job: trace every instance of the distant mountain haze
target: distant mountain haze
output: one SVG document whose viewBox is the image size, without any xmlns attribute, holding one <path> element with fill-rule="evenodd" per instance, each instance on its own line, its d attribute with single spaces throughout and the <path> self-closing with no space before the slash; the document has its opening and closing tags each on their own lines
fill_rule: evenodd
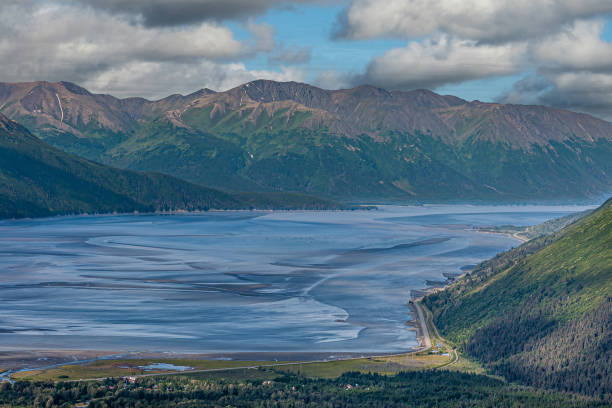
<svg viewBox="0 0 612 408">
<path fill-rule="evenodd" d="M 472 200 L 510 201 L 579 199 L 595 197 L 612 190 L 612 124 L 591 116 L 547 107 L 473 102 L 424 90 L 390 91 L 366 85 L 351 89 L 331 91 L 300 83 L 257 80 L 221 93 L 204 89 L 189 95 L 173 95 L 157 101 L 135 98 L 120 99 L 107 95 L 93 94 L 74 84 L 63 82 L 0 83 L 0 111 L 28 127 L 32 132 L 52 145 L 95 161 L 128 169 L 162 172 L 202 185 L 237 191 L 298 191 L 346 200 L 431 200 L 435 201 Z"/>
</svg>

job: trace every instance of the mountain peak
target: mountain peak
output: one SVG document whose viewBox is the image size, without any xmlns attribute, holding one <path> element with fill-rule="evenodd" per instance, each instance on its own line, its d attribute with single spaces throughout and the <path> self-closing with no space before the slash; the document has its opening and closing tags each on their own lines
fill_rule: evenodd
<svg viewBox="0 0 612 408">
<path fill-rule="evenodd" d="M 170 113 L 179 119 L 184 111 L 205 108 L 217 119 L 236 110 L 245 110 L 238 116 L 254 124 L 262 113 L 270 116 L 279 112 L 286 120 L 276 126 L 289 126 L 297 111 L 306 113 L 299 125 L 311 129 L 324 129 L 329 133 L 351 138 L 366 134 L 379 140 L 389 131 L 410 134 L 426 134 L 448 143 L 469 140 L 481 140 L 509 145 L 516 148 L 529 149 L 534 145 L 547 145 L 551 142 L 580 139 L 592 142 L 599 139 L 612 140 L 612 124 L 587 115 L 541 106 L 510 105 L 475 101 L 469 102 L 451 95 L 441 95 L 426 89 L 406 91 L 391 91 L 367 84 L 348 89 L 327 90 L 301 82 L 282 82 L 258 79 L 223 92 L 217 92 L 205 88 L 185 96 L 177 94 L 155 101 L 138 98 L 117 99 L 109 95 L 94 94 L 71 82 L 0 83 L 0 109 L 11 118 L 31 117 L 36 121 L 35 127 L 41 128 L 50 127 L 82 137 L 83 125 L 96 127 L 114 132 L 129 131 L 140 126 L 141 121 Z"/>
<path fill-rule="evenodd" d="M 305 83 L 293 82 L 279 82 L 268 80 L 255 80 L 239 86 L 226 92 L 232 94 L 241 98 L 245 95 L 252 100 L 257 102 L 266 103 L 290 100 L 294 101 L 305 106 L 311 107 L 323 103 L 330 98 L 330 92 Z"/>
<path fill-rule="evenodd" d="M 62 86 L 68 91 L 74 94 L 83 95 L 91 95 L 91 94 L 88 90 L 73 83 L 72 82 L 60 81 L 58 84 Z"/>
<path fill-rule="evenodd" d="M 199 90 L 194 92 L 187 95 L 185 96 L 190 97 L 199 97 L 214 94 L 218 93 L 217 92 L 208 88 L 203 88 Z"/>
<path fill-rule="evenodd" d="M 346 90 L 354 95 L 360 97 L 369 97 L 373 96 L 392 97 L 392 93 L 382 88 L 367 84 L 365 84 Z"/>
</svg>

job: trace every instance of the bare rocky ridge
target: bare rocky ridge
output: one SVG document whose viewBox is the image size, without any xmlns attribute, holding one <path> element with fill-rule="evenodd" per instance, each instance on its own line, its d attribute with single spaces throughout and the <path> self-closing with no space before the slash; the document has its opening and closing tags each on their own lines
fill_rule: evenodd
<svg viewBox="0 0 612 408">
<path fill-rule="evenodd" d="M 551 140 L 562 141 L 573 139 L 592 141 L 600 139 L 612 140 L 612 124 L 591 116 L 542 106 L 507 105 L 491 103 L 469 102 L 453 96 L 443 96 L 427 90 L 401 91 L 390 91 L 366 85 L 350 89 L 331 91 L 300 83 L 257 80 L 223 92 L 216 92 L 204 89 L 185 96 L 176 94 L 157 101 L 135 98 L 118 99 L 109 95 L 94 94 L 72 83 L 60 82 L 0 83 L 0 111 L 15 119 L 26 116 L 33 118 L 37 126 L 49 126 L 84 137 L 81 127 L 91 124 L 116 132 L 133 130 L 141 122 L 164 115 L 177 125 L 189 127 L 181 118 L 183 112 L 192 109 L 210 109 L 211 120 L 235 113 L 255 123 L 263 112 L 270 116 L 280 111 L 289 124 L 295 112 L 306 112 L 310 115 L 303 125 L 310 129 L 324 128 L 340 136 L 353 137 L 363 133 L 377 138 L 384 131 L 418 132 L 431 135 L 449 143 L 473 138 L 506 144 L 527 149 L 532 145 L 547 145 Z"/>
</svg>

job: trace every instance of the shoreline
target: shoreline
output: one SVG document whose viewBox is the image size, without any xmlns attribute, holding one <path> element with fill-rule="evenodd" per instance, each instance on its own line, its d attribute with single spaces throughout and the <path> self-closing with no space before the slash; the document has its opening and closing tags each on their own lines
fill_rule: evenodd
<svg viewBox="0 0 612 408">
<path fill-rule="evenodd" d="M 425 351 L 431 348 L 432 344 L 431 337 L 429 333 L 422 309 L 420 305 L 417 300 L 409 300 L 408 306 L 412 313 L 413 319 L 409 322 L 416 329 L 417 335 L 417 340 L 419 345 L 408 353 L 415 353 Z"/>
<path fill-rule="evenodd" d="M 195 373 L 218 372 L 253 369 L 338 362 L 356 360 L 400 357 L 405 359 L 430 350 L 433 346 L 433 339 L 429 329 L 424 312 L 416 299 L 411 299 L 406 306 L 410 309 L 412 318 L 404 323 L 413 327 L 417 334 L 418 345 L 409 350 L 398 352 L 379 353 L 373 352 L 251 352 L 201 353 L 139 352 L 127 352 L 88 350 L 39 350 L 17 351 L 10 348 L 0 349 L 0 382 L 14 382 L 11 375 L 23 372 L 52 370 L 65 366 L 86 364 L 104 361 L 123 360 L 139 360 L 165 362 L 179 361 L 183 362 L 208 361 L 246 362 L 244 366 L 231 365 L 227 367 L 213 368 L 194 368 L 187 370 L 173 370 L 136 374 L 131 377 L 148 377 Z M 102 380 L 108 377 L 63 380 L 73 382 Z M 455 362 L 451 360 L 439 367 Z"/>
<path fill-rule="evenodd" d="M 6 381 L 12 382 L 11 375 L 21 372 L 52 369 L 66 365 L 86 364 L 98 361 L 123 359 L 128 360 L 157 360 L 161 362 L 170 360 L 239 361 L 258 362 L 264 364 L 252 365 L 243 368 L 251 368 L 270 367 L 280 365 L 313 364 L 339 361 L 380 358 L 412 355 L 426 351 L 432 348 L 432 341 L 423 312 L 416 300 L 412 299 L 405 305 L 409 308 L 412 318 L 403 324 L 411 326 L 416 333 L 417 346 L 405 351 L 383 352 L 352 352 L 340 351 L 320 352 L 298 351 L 264 352 L 253 351 L 249 352 L 219 352 L 201 353 L 133 351 L 37 349 L 25 350 L 14 347 L 0 348 L 0 383 Z M 180 372 L 169 371 L 162 373 L 154 373 L 144 374 L 138 376 L 148 376 L 242 369 L 238 367 L 206 370 L 192 370 Z"/>
<path fill-rule="evenodd" d="M 503 235 L 518 240 L 521 244 L 529 241 L 531 239 L 518 235 L 522 232 L 511 233 L 507 232 L 501 232 L 484 230 L 480 230 L 476 228 L 473 228 L 469 231 L 473 231 L 484 234 Z"/>
<path fill-rule="evenodd" d="M 80 213 L 52 214 L 39 217 L 0 218 L 0 223 L 5 221 L 38 220 L 51 219 L 65 217 L 81 217 L 96 216 L 96 217 L 141 215 L 145 216 L 162 215 L 181 215 L 232 212 L 242 213 L 243 212 L 261 212 L 265 213 L 278 212 L 343 212 L 366 211 L 374 211 L 381 207 L 414 207 L 466 205 L 473 206 L 482 206 L 503 207 L 507 206 L 518 207 L 532 206 L 541 207 L 585 207 L 592 208 L 598 205 L 591 202 L 587 202 L 583 204 L 574 202 L 561 202 L 557 203 L 537 202 L 532 203 L 514 202 L 480 202 L 476 201 L 456 202 L 446 202 L 388 203 L 375 204 L 369 203 L 346 203 L 346 207 L 336 208 L 304 209 L 294 208 L 296 209 L 276 209 L 266 208 L 262 209 L 254 208 L 232 209 L 225 209 L 213 208 L 206 210 L 201 209 L 197 210 L 181 210 L 161 211 L 139 212 L 141 211 L 123 212 L 85 213 Z M 491 231 L 479 231 L 485 233 L 498 233 Z M 520 240 L 525 238 L 514 237 Z M 576 211 L 583 211 L 583 209 Z"/>
<path fill-rule="evenodd" d="M 11 375 L 22 372 L 52 369 L 67 365 L 89 364 L 97 361 L 114 360 L 159 360 L 160 362 L 172 360 L 232 361 L 237 362 L 241 361 L 250 362 L 250 366 L 199 370 L 171 371 L 138 375 L 144 377 L 185 373 L 210 372 L 252 368 L 257 368 L 303 364 L 312 364 L 352 360 L 397 357 L 403 357 L 427 351 L 432 348 L 433 342 L 422 310 L 417 299 L 411 299 L 406 305 L 410 310 L 412 318 L 404 323 L 415 331 L 418 345 L 408 350 L 397 352 L 347 352 L 343 351 L 333 352 L 286 351 L 282 352 L 224 352 L 196 353 L 135 351 L 36 349 L 25 350 L 14 347 L 0 348 L 0 383 L 5 381 L 12 382 Z M 252 365 L 254 361 L 262 364 Z"/>
<path fill-rule="evenodd" d="M 41 220 L 63 218 L 90 217 L 136 216 L 158 216 L 181 215 L 202 215 L 210 213 L 245 213 L 250 212 L 267 213 L 280 212 L 284 213 L 299 212 L 344 212 L 367 211 L 372 211 L 376 210 L 378 206 L 370 205 L 362 205 L 355 207 L 340 208 L 302 209 L 260 209 L 256 208 L 248 209 L 219 209 L 197 210 L 187 210 L 165 211 L 143 212 L 138 211 L 130 212 L 102 213 L 85 213 L 63 214 L 55 214 L 38 217 L 4 218 L 0 218 L 0 222 L 11 221 L 24 221 Z"/>
</svg>

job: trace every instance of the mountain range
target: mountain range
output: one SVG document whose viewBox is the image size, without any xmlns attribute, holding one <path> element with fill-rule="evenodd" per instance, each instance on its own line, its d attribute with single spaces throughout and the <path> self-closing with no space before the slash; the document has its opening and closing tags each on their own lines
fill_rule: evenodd
<svg viewBox="0 0 612 408">
<path fill-rule="evenodd" d="M 330 201 L 293 193 L 262 194 L 258 193 L 229 193 L 196 185 L 170 176 L 157 173 L 145 173 L 118 169 L 92 162 L 57 149 L 34 136 L 24 127 L 0 114 L 0 218 L 36 217 L 63 214 L 188 210 L 229 209 L 336 209 L 345 207 Z"/>
<path fill-rule="evenodd" d="M 367 201 L 455 201 L 462 200 L 519 201 L 580 199 L 597 197 L 612 190 L 612 124 L 588 115 L 546 107 L 473 102 L 424 90 L 390 91 L 366 85 L 351 89 L 331 91 L 300 83 L 257 80 L 220 93 L 205 88 L 189 95 L 172 95 L 157 101 L 135 98 L 119 99 L 109 95 L 94 94 L 72 83 L 62 82 L 0 83 L 0 111 L 23 124 L 37 136 L 58 148 L 94 161 L 131 170 L 162 172 L 201 185 L 232 191 L 296 191 L 344 200 Z"/>
</svg>

